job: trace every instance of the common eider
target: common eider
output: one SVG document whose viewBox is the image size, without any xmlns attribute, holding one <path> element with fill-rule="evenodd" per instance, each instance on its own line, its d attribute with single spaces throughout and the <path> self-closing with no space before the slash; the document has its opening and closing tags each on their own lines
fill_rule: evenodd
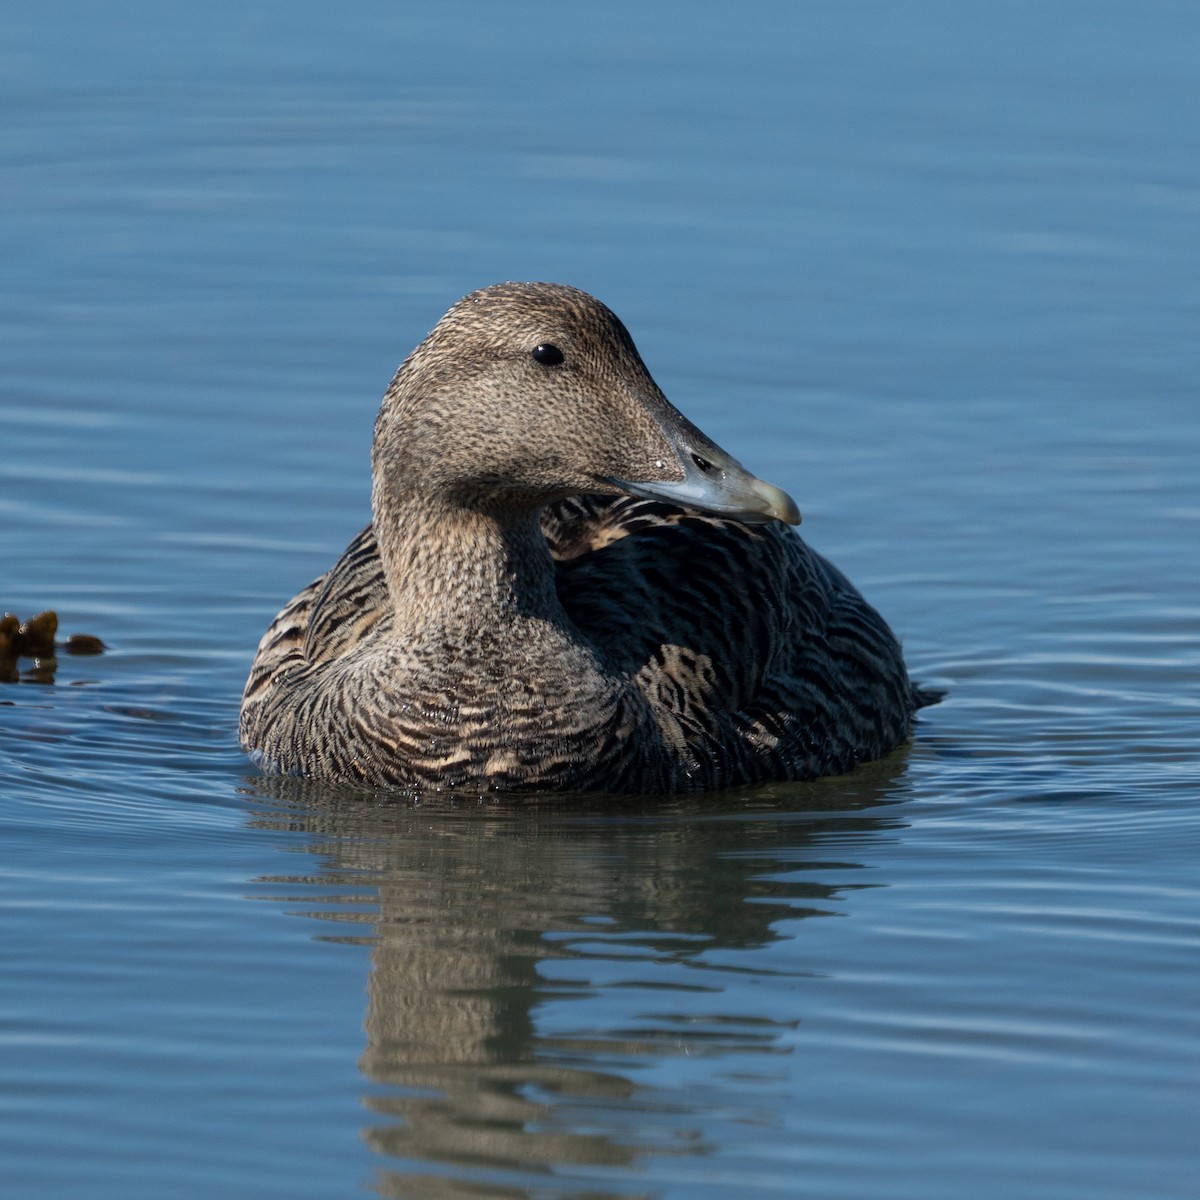
<svg viewBox="0 0 1200 1200">
<path fill-rule="evenodd" d="M 801 518 L 790 496 L 750 474 L 675 409 L 652 380 L 623 324 L 605 305 L 578 289 L 546 283 L 504 283 L 474 292 L 454 305 L 400 367 L 384 397 L 374 430 L 372 519 L 332 568 L 298 594 L 271 623 L 257 650 L 240 709 L 241 744 L 267 772 L 409 789 L 672 793 L 841 773 L 890 751 L 909 735 L 915 710 L 929 697 L 910 683 L 895 635 L 843 575 L 788 528 Z"/>
</svg>

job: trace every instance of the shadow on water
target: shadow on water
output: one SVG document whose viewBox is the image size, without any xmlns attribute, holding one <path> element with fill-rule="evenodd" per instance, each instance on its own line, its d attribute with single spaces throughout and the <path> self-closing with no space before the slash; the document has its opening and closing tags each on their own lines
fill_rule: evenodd
<svg viewBox="0 0 1200 1200">
<path fill-rule="evenodd" d="M 794 959 L 765 959 L 760 950 L 794 935 L 781 923 L 837 913 L 840 893 L 880 882 L 856 879 L 864 846 L 906 826 L 893 807 L 906 796 L 904 751 L 844 778 L 684 799 L 504 803 L 476 798 L 380 802 L 348 789 L 287 780 L 254 780 L 255 825 L 307 834 L 320 872 L 271 878 L 271 898 L 305 903 L 305 913 L 341 925 L 331 939 L 367 942 L 372 948 L 361 1071 L 375 1086 L 364 1102 L 377 1119 L 364 1133 L 371 1148 L 406 1165 L 384 1172 L 377 1185 L 388 1196 L 481 1197 L 545 1195 L 547 1176 L 572 1195 L 628 1196 L 627 1186 L 596 1190 L 603 1174 L 660 1156 L 705 1155 L 713 1148 L 704 1120 L 705 1101 L 669 1080 L 673 1062 L 718 1056 L 745 1066 L 789 1051 L 782 1042 L 801 1014 L 764 1010 L 754 984 L 794 971 Z"/>
</svg>

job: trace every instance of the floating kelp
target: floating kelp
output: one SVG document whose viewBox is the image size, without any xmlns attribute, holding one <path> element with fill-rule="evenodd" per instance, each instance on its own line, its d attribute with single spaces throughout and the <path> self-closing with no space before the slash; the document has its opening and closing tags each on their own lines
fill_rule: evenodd
<svg viewBox="0 0 1200 1200">
<path fill-rule="evenodd" d="M 72 634 L 63 641 L 56 641 L 58 618 L 54 611 L 46 610 L 23 622 L 14 614 L 6 612 L 0 619 L 0 682 L 20 682 L 22 675 L 18 660 L 27 658 L 34 660 L 31 669 L 27 669 L 25 677 L 36 682 L 52 682 L 59 652 L 70 655 L 93 655 L 103 653 L 106 648 L 100 638 L 87 634 Z"/>
</svg>

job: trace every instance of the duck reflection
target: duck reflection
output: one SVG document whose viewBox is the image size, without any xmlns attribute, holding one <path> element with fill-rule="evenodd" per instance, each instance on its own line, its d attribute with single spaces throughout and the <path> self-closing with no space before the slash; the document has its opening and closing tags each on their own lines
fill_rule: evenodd
<svg viewBox="0 0 1200 1200">
<path fill-rule="evenodd" d="M 392 1196 L 542 1196 L 547 1174 L 559 1189 L 595 1197 L 630 1193 L 596 1189 L 606 1173 L 658 1155 L 704 1154 L 712 1145 L 689 1089 L 643 1082 L 670 1058 L 785 1054 L 781 1039 L 799 1015 L 755 1011 L 743 986 L 732 999 L 730 981 L 769 974 L 761 958 L 746 961 L 737 953 L 776 942 L 780 921 L 835 912 L 837 893 L 862 884 L 844 850 L 900 825 L 888 802 L 904 798 L 902 754 L 849 777 L 675 801 L 568 804 L 449 800 L 389 804 L 341 787 L 283 780 L 254 780 L 254 793 L 271 804 L 256 822 L 310 834 L 323 871 L 303 878 L 353 902 L 316 915 L 371 921 L 374 931 L 361 1071 L 380 1088 L 365 1099 L 380 1120 L 365 1135 L 376 1152 L 408 1162 L 380 1178 L 381 1193 Z M 378 911 L 360 911 L 371 892 Z"/>
</svg>

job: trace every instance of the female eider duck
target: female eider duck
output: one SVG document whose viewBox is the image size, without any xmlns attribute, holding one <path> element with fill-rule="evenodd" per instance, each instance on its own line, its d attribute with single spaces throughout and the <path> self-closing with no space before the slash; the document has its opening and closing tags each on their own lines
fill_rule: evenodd
<svg viewBox="0 0 1200 1200">
<path fill-rule="evenodd" d="M 886 753 L 906 738 L 925 695 L 911 685 L 893 632 L 841 573 L 786 527 L 801 521 L 796 505 L 783 491 L 754 477 L 677 411 L 654 383 L 623 324 L 607 307 L 580 290 L 546 283 L 505 283 L 472 293 L 455 304 L 398 370 L 381 404 L 373 441 L 373 519 L 330 570 L 298 594 L 271 624 L 258 648 L 240 708 L 240 742 L 268 772 L 415 789 L 490 789 L 666 793 L 835 774 Z"/>
</svg>

